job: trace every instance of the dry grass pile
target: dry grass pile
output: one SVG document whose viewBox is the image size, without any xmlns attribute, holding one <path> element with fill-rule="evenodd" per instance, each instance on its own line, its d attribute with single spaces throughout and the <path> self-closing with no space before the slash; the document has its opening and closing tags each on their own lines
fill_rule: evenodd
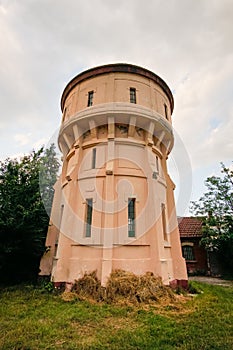
<svg viewBox="0 0 233 350">
<path fill-rule="evenodd" d="M 85 300 L 86 299 L 92 299 L 97 301 L 101 301 L 104 300 L 105 290 L 105 288 L 101 286 L 100 280 L 97 277 L 97 273 L 98 272 L 94 271 L 88 274 L 86 272 L 83 277 L 75 281 L 75 283 L 73 287 L 72 288 L 72 293 L 75 293 L 79 299 Z"/>
<path fill-rule="evenodd" d="M 149 304 L 154 303 L 163 304 L 167 304 L 175 301 L 175 296 L 170 287 L 163 285 L 161 278 L 153 275 L 150 271 L 143 275 L 136 275 L 130 272 L 119 270 L 114 270 L 108 279 L 106 287 L 102 287 L 100 282 L 97 277 L 96 270 L 89 274 L 86 273 L 83 277 L 76 281 L 72 289 L 72 294 L 77 296 L 77 298 L 82 300 L 89 299 L 97 301 L 104 301 L 108 303 L 135 304 L 133 305 L 142 304 Z"/>
<path fill-rule="evenodd" d="M 115 270 L 110 276 L 107 283 L 106 288 L 106 295 L 108 302 L 113 302 L 122 301 L 122 299 L 128 300 L 129 302 L 134 304 L 141 303 L 146 303 L 146 304 L 155 302 L 158 303 L 168 303 L 174 301 L 175 297 L 173 292 L 170 287 L 163 285 L 161 277 L 157 277 L 153 275 L 150 271 L 143 275 L 136 275 L 130 272 L 125 271 L 121 270 Z"/>
</svg>

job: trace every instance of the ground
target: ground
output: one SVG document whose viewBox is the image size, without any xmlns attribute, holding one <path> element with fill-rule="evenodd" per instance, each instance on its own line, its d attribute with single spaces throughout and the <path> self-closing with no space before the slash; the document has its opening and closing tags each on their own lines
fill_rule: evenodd
<svg viewBox="0 0 233 350">
<path fill-rule="evenodd" d="M 226 280 L 219 278 L 214 277 L 198 276 L 190 276 L 189 279 L 189 281 L 195 281 L 209 284 L 213 285 L 224 286 L 229 286 L 233 287 L 233 280 Z"/>
</svg>

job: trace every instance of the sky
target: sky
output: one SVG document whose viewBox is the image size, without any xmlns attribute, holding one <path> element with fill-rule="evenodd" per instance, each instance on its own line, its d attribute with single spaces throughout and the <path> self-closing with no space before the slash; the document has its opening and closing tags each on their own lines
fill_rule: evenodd
<svg viewBox="0 0 233 350">
<path fill-rule="evenodd" d="M 175 137 L 175 146 L 170 156 L 169 165 L 171 176 L 178 187 L 175 191 L 178 215 L 189 215 L 189 200 L 198 200 L 205 190 L 204 181 L 209 176 L 220 174 L 220 162 L 224 162 L 226 166 L 231 166 L 233 158 L 233 106 L 232 102 L 233 88 L 233 4 L 232 0 L 88 0 L 0 0 L 0 161 L 10 157 L 18 157 L 51 142 L 56 142 L 56 135 L 61 121 L 60 98 L 67 83 L 76 75 L 85 69 L 104 64 L 121 62 L 139 65 L 154 72 L 166 81 L 174 96 L 175 106 L 172 118 Z"/>
</svg>

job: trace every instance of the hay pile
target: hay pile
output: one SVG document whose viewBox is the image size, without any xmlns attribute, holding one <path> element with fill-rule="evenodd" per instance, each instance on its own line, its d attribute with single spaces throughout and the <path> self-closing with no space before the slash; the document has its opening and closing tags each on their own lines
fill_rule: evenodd
<svg viewBox="0 0 233 350">
<path fill-rule="evenodd" d="M 72 293 L 75 293 L 79 299 L 83 300 L 87 299 L 91 299 L 97 301 L 103 301 L 105 298 L 105 288 L 101 286 L 100 280 L 97 277 L 97 271 L 94 271 L 88 274 L 86 272 L 83 277 L 75 281 L 75 283 L 73 287 L 72 288 Z"/>
<path fill-rule="evenodd" d="M 76 281 L 72 289 L 72 295 L 76 295 L 79 300 L 86 300 L 103 301 L 109 303 L 132 304 L 136 305 L 141 304 L 149 304 L 154 303 L 165 304 L 175 301 L 175 296 L 170 287 L 163 285 L 161 278 L 153 275 L 150 271 L 143 275 L 136 275 L 130 272 L 119 270 L 114 270 L 111 274 L 107 282 L 106 287 L 103 287 L 97 277 L 96 270 L 89 274 L 86 273 L 83 277 Z"/>
<path fill-rule="evenodd" d="M 123 299 L 127 300 L 131 303 L 135 304 L 142 303 L 147 303 L 145 304 L 156 302 L 169 302 L 174 301 L 175 297 L 173 292 L 170 287 L 163 285 L 161 277 L 157 277 L 153 275 L 150 271 L 143 275 L 136 275 L 130 272 L 125 271 L 121 270 L 115 270 L 110 276 L 107 283 L 106 288 L 106 296 L 108 302 L 116 302 Z"/>
</svg>

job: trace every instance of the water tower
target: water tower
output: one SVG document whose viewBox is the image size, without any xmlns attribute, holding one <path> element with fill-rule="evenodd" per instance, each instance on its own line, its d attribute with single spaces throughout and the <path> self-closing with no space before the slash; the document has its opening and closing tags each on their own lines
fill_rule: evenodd
<svg viewBox="0 0 233 350">
<path fill-rule="evenodd" d="M 46 242 L 47 250 L 41 261 L 41 275 L 49 275 L 56 284 L 62 283 L 71 284 L 86 273 L 96 270 L 103 286 L 110 272 L 118 268 L 140 274 L 150 271 L 162 277 L 164 284 L 187 283 L 187 277 L 185 261 L 182 257 L 173 191 L 175 186 L 168 174 L 166 162 L 174 141 L 171 117 L 174 103 L 172 94 L 166 83 L 153 72 L 138 66 L 127 64 L 109 64 L 86 70 L 72 79 L 65 88 L 61 99 L 62 119 L 58 140 L 63 156 L 62 175 L 55 185 L 55 193 L 49 229 Z"/>
</svg>

